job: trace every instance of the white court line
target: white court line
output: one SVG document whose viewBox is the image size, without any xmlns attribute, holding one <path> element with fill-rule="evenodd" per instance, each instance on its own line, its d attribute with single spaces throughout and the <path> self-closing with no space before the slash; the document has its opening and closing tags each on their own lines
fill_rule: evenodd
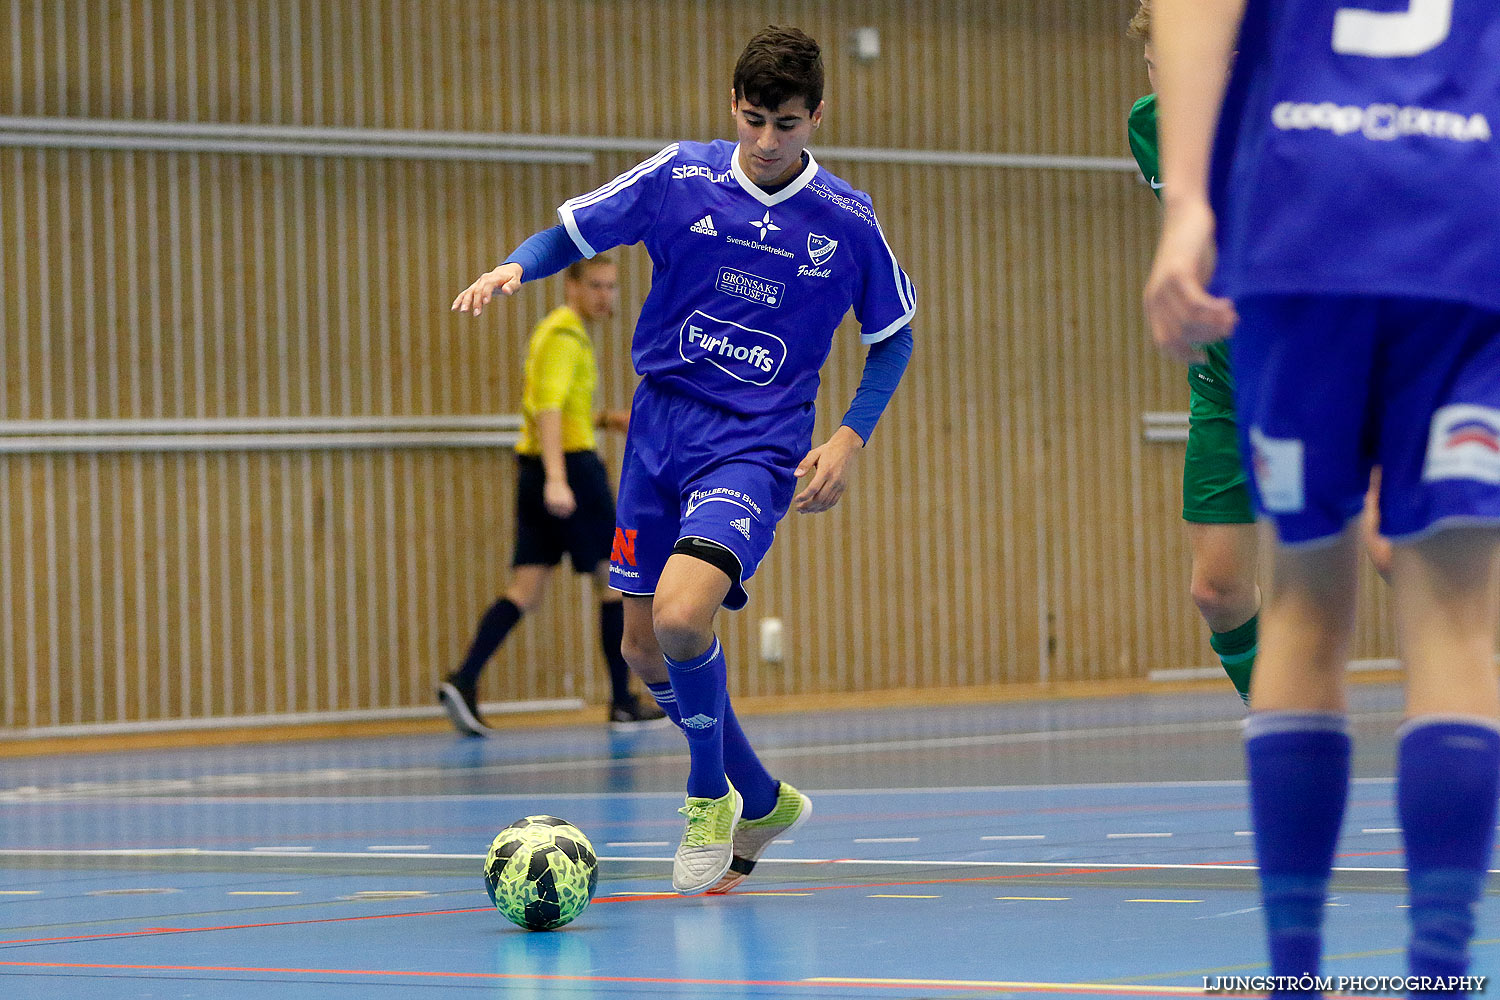
<svg viewBox="0 0 1500 1000">
<path fill-rule="evenodd" d="M 606 842 L 604 846 L 609 847 L 625 848 L 664 847 L 670 846 L 670 842 L 655 841 L 647 842 L 643 841 L 637 842 L 627 842 Z"/>
<path fill-rule="evenodd" d="M 980 837 L 981 841 L 1033 841 L 1045 839 L 1045 835 L 989 835 Z"/>
<path fill-rule="evenodd" d="M 883 844 L 906 843 L 914 843 L 919 842 L 920 838 L 914 837 L 891 837 L 887 838 L 854 838 L 853 842 L 859 844 Z"/>
<path fill-rule="evenodd" d="M 1254 836 L 1253 831 L 1235 831 L 1233 836 L 1240 837 L 1250 837 Z"/>
<path fill-rule="evenodd" d="M 251 806 L 282 805 L 535 801 L 539 799 L 573 801 L 681 799 L 679 792 L 590 792 L 367 796 L 212 796 L 143 794 L 167 785 L 191 792 L 194 782 L 219 783 L 232 776 L 238 786 L 252 788 L 265 784 L 312 784 L 325 779 L 320 771 L 315 779 L 301 780 L 299 775 L 277 774 L 274 782 L 264 782 L 258 775 L 208 776 L 191 781 L 151 782 L 149 790 L 142 782 L 114 783 L 74 783 L 58 788 L 23 787 L 0 791 L 0 803 L 34 803 L 83 799 L 101 802 L 125 801 L 152 804 L 210 804 Z M 1138 790 L 1209 788 L 1236 789 L 1248 787 L 1245 779 L 1203 781 L 1161 781 L 1091 782 L 1070 784 L 941 786 L 917 788 L 855 788 L 807 789 L 808 795 L 841 796 L 920 796 L 983 793 Z M 413 771 L 386 771 L 378 776 L 393 780 L 405 777 L 435 777 L 453 772 L 426 768 L 420 774 Z M 1394 778 L 1351 778 L 1351 785 L 1394 785 Z M 661 762 L 686 761 L 688 757 L 664 756 L 637 759 Z M 572 767 L 580 762 L 554 762 Z M 612 762 L 601 758 L 597 763 L 604 765 Z M 353 776 L 345 770 L 343 781 Z M 141 793 L 129 792 L 139 786 Z"/>
<path fill-rule="evenodd" d="M 1169 838 L 1174 835 L 1170 832 L 1141 832 L 1137 833 L 1106 833 L 1106 839 L 1134 839 L 1157 838 Z"/>
<path fill-rule="evenodd" d="M 432 845 L 371 845 L 367 846 L 366 850 L 374 852 L 410 852 L 429 851 Z"/>
<path fill-rule="evenodd" d="M 1361 830 L 1361 834 L 1398 834 L 1402 832 L 1400 828 L 1367 828 Z"/>
<path fill-rule="evenodd" d="M 1255 871 L 1256 865 L 1216 863 L 1115 863 L 1084 860 L 1034 861 L 988 861 L 932 859 L 762 858 L 757 865 L 857 865 L 891 867 L 998 868 L 1047 869 L 1093 869 L 1217 871 Z M 180 848 L 164 849 L 71 850 L 67 849 L 0 849 L 0 860 L 9 858 L 52 857 L 274 857 L 279 855 L 262 850 L 249 851 Z M 371 855 L 363 852 L 289 852 L 284 857 L 370 860 Z M 386 854 L 379 857 L 418 859 L 483 860 L 485 854 L 419 854 Z M 1403 873 L 1407 869 L 1396 867 L 1358 867 L 1338 866 L 1331 870 L 1346 873 Z M 669 864 L 675 860 L 670 857 L 600 856 L 602 862 L 649 862 Z M 1491 869 L 1490 874 L 1500 874 L 1500 869 Z"/>
<path fill-rule="evenodd" d="M 761 757 L 771 759 L 889 752 L 894 750 L 929 749 L 1083 741 L 1142 733 L 1163 734 L 1239 730 L 1243 719 L 1145 726 L 1141 725 L 1071 729 L 772 748 L 761 751 Z M 434 767 L 376 769 L 352 767 L 233 776 L 238 787 L 301 785 L 358 781 L 383 781 L 452 776 L 452 770 Z M 127 795 L 132 787 L 143 793 L 158 792 L 164 789 L 189 790 L 195 782 L 223 781 L 226 776 L 214 775 L 191 779 L 153 779 L 114 783 L 74 783 L 71 789 L 6 790 L 0 793 L 0 801 L 39 801 L 82 792 L 103 792 L 111 789 Z M 630 763 L 607 757 L 489 765 L 464 770 L 465 776 L 539 773 L 608 769 Z M 1156 787 L 1244 787 L 1245 781 L 1197 783 L 1135 783 L 1064 786 L 992 786 L 1010 789 Z M 690 760 L 685 753 L 637 758 L 644 763 L 681 763 Z M 889 790 L 854 789 L 837 791 L 846 794 L 889 794 Z M 1397 718 L 1401 713 L 1374 713 L 1350 718 Z M 1394 779 L 1354 779 L 1358 782 L 1389 783 Z M 931 794 L 951 789 L 924 789 Z"/>
<path fill-rule="evenodd" d="M 312 852 L 315 849 L 311 846 L 259 846 L 251 849 L 254 852 L 259 853 L 278 854 Z"/>
</svg>

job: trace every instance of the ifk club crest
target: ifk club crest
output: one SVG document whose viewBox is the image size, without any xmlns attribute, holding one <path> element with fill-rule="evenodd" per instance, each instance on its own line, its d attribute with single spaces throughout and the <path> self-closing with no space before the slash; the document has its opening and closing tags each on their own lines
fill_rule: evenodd
<svg viewBox="0 0 1500 1000">
<path fill-rule="evenodd" d="M 838 246 L 838 241 L 815 233 L 809 233 L 807 243 L 807 249 L 814 266 L 821 266 L 832 257 Z"/>
</svg>

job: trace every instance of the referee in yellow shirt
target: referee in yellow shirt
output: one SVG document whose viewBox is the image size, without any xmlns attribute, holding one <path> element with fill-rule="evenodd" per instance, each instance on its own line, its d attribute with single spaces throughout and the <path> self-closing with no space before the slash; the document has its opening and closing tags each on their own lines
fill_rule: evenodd
<svg viewBox="0 0 1500 1000">
<path fill-rule="evenodd" d="M 623 624 L 621 594 L 608 588 L 608 573 L 615 522 L 614 501 L 604 466 L 595 449 L 595 427 L 624 431 L 629 415 L 622 413 L 593 415 L 593 398 L 599 377 L 587 324 L 612 316 L 617 302 L 617 268 L 602 255 L 573 263 L 565 273 L 565 304 L 552 311 L 537 327 L 529 343 L 523 400 L 524 430 L 518 446 L 517 525 L 512 578 L 506 593 L 485 612 L 464 662 L 440 684 L 437 695 L 457 730 L 480 737 L 492 731 L 478 712 L 476 684 L 482 669 L 520 618 L 539 604 L 549 577 L 566 552 L 576 572 L 592 574 L 599 597 L 601 642 L 610 671 L 613 698 L 608 718 L 613 729 L 633 728 L 665 718 L 654 702 L 643 706 L 629 688 L 629 669 L 620 652 Z"/>
</svg>

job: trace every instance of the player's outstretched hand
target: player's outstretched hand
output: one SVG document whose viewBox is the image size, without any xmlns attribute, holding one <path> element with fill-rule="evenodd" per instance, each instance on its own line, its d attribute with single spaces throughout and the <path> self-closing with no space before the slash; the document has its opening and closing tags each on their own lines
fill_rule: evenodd
<svg viewBox="0 0 1500 1000">
<path fill-rule="evenodd" d="M 484 306 L 490 302 L 496 290 L 508 296 L 514 294 L 520 287 L 523 270 L 520 264 L 508 263 L 501 265 L 479 277 L 455 299 L 450 311 L 471 312 L 474 316 L 478 316 Z"/>
<path fill-rule="evenodd" d="M 1201 345 L 1229 337 L 1238 319 L 1231 301 L 1210 295 L 1205 288 L 1214 270 L 1214 216 L 1207 202 L 1191 202 L 1167 207 L 1162 234 L 1143 298 L 1155 345 L 1167 356 L 1186 363 L 1201 363 L 1207 360 Z"/>
<path fill-rule="evenodd" d="M 864 444 L 859 435 L 847 426 L 841 426 L 826 443 L 811 450 L 797 466 L 795 473 L 798 478 L 812 472 L 814 477 L 793 500 L 798 513 L 811 514 L 826 511 L 835 506 L 846 490 L 849 463 Z"/>
</svg>

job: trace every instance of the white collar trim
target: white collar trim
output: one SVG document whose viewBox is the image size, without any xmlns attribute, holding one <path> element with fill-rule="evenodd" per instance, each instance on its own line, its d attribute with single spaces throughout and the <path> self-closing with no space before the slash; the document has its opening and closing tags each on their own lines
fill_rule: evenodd
<svg viewBox="0 0 1500 1000">
<path fill-rule="evenodd" d="M 769 207 L 777 205 L 792 197 L 805 187 L 815 176 L 820 167 L 810 151 L 806 151 L 808 160 L 800 174 L 785 187 L 774 194 L 769 194 L 748 177 L 741 167 L 739 156 L 739 143 L 732 150 L 731 171 L 734 178 L 746 192 L 763 204 Z"/>
</svg>

